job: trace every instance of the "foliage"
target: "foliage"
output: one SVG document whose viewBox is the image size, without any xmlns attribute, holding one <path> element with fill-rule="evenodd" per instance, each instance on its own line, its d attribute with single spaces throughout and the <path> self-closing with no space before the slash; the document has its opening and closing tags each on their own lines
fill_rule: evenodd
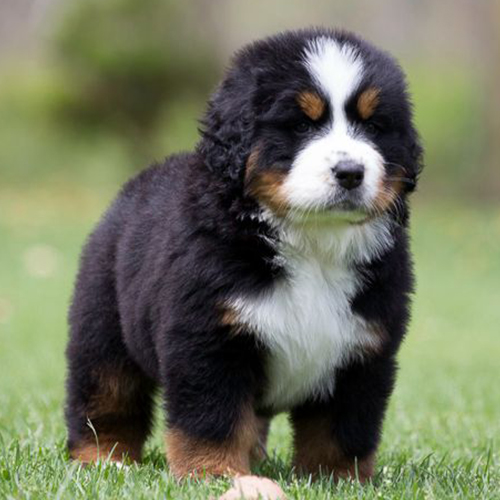
<svg viewBox="0 0 500 500">
<path fill-rule="evenodd" d="M 109 129 L 122 135 L 129 144 L 132 151 L 144 151 L 157 125 L 163 106 L 206 94 L 213 83 L 217 67 L 213 50 L 206 44 L 198 30 L 188 29 L 190 6 L 174 0 L 87 0 L 71 2 L 54 37 L 55 51 L 62 68 L 66 84 L 59 103 L 61 115 L 75 125 L 84 127 L 95 132 Z"/>
<path fill-rule="evenodd" d="M 452 67 L 444 65 L 437 68 L 430 64 L 411 67 L 409 72 L 410 80 L 410 87 L 415 105 L 415 113 L 417 125 L 421 133 L 425 150 L 425 163 L 429 168 L 424 172 L 422 189 L 425 193 L 454 195 L 461 192 L 469 195 L 485 191 L 479 183 L 484 181 L 486 170 L 488 145 L 487 140 L 487 123 L 485 94 L 477 91 L 480 84 L 477 74 L 470 72 L 469 68 L 456 65 Z"/>
</svg>

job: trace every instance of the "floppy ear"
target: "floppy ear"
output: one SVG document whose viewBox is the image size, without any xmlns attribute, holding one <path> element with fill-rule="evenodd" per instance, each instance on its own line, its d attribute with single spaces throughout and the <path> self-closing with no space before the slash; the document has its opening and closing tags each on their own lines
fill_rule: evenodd
<svg viewBox="0 0 500 500">
<path fill-rule="evenodd" d="M 408 139 L 407 154 L 408 158 L 405 164 L 407 165 L 409 171 L 408 174 L 414 181 L 413 185 L 407 186 L 406 191 L 409 192 L 414 191 L 417 185 L 418 179 L 423 168 L 423 149 L 419 135 L 415 128 L 412 125 L 412 129 Z"/>
<path fill-rule="evenodd" d="M 253 79 L 251 74 L 242 74 L 233 70 L 220 85 L 208 103 L 208 109 L 201 123 L 200 133 L 202 137 L 197 147 L 197 151 L 202 155 L 208 168 L 221 175 L 236 181 L 242 181 L 246 162 L 249 155 L 255 128 L 255 114 L 253 108 Z"/>
</svg>

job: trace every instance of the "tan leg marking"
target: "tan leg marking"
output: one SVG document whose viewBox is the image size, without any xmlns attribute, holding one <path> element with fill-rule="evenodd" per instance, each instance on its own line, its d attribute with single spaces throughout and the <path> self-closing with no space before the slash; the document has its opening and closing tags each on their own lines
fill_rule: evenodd
<svg viewBox="0 0 500 500">
<path fill-rule="evenodd" d="M 89 420 L 95 427 L 97 439 L 90 428 L 87 436 L 70 450 L 71 458 L 87 463 L 103 460 L 109 457 L 112 461 L 122 461 L 124 455 L 135 461 L 140 461 L 145 434 L 137 429 L 134 420 L 134 412 L 141 385 L 139 379 L 128 371 L 122 365 L 112 367 L 105 367 L 94 373 L 97 383 L 97 390 L 89 402 L 87 413 Z"/>
<path fill-rule="evenodd" d="M 360 482 L 364 482 L 372 477 L 374 472 L 375 458 L 374 454 L 356 461 L 346 457 L 335 440 L 329 428 L 329 421 L 323 417 L 298 419 L 293 421 L 295 450 L 294 463 L 299 473 L 316 476 L 320 473 L 333 475 L 336 481 L 341 478 L 359 478 Z"/>
<path fill-rule="evenodd" d="M 78 460 L 85 464 L 96 462 L 100 460 L 105 460 L 109 458 L 112 461 L 123 461 L 127 459 L 139 462 L 141 458 L 142 442 L 120 442 L 120 440 L 109 436 L 100 436 L 98 442 L 89 443 L 85 444 L 83 443 L 70 450 L 70 455 L 73 460 Z"/>
<path fill-rule="evenodd" d="M 253 410 L 246 410 L 232 436 L 223 442 L 214 442 L 191 437 L 179 429 L 170 429 L 166 434 L 167 454 L 167 459 L 171 470 L 176 477 L 184 477 L 192 475 L 202 475 L 215 476 L 228 475 L 232 476 L 250 474 L 250 455 L 258 440 L 258 424 Z"/>
</svg>

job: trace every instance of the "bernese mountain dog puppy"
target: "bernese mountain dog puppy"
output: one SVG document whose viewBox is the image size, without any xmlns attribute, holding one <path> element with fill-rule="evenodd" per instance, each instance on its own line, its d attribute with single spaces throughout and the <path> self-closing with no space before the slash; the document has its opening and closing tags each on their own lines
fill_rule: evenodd
<svg viewBox="0 0 500 500">
<path fill-rule="evenodd" d="M 239 52 L 210 100 L 202 123 L 201 138 L 194 152 L 174 156 L 144 171 L 127 183 L 89 238 L 84 249 L 69 316 L 70 327 L 66 415 L 70 456 L 86 463 L 102 458 L 139 460 L 152 423 L 153 395 L 161 390 L 167 418 L 166 445 L 169 466 L 174 476 L 248 474 L 252 460 L 263 456 L 270 419 L 279 412 L 290 412 L 296 470 L 307 474 L 332 473 L 336 478 L 354 476 L 362 480 L 372 477 L 385 409 L 394 385 L 397 351 L 407 328 L 413 279 L 408 237 L 408 193 L 414 189 L 422 165 L 419 138 L 412 122 L 412 110 L 403 73 L 392 57 L 351 33 L 318 28 L 284 33 L 248 45 Z"/>
</svg>

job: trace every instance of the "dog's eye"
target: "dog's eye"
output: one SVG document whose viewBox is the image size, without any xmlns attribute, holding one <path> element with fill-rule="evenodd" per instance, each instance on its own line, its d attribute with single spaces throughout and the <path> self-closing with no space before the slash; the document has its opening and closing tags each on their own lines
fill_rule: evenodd
<svg viewBox="0 0 500 500">
<path fill-rule="evenodd" d="M 294 132 L 298 134 L 304 134 L 308 132 L 312 129 L 312 125 L 308 122 L 307 121 L 303 121 L 294 125 L 293 128 Z"/>
<path fill-rule="evenodd" d="M 367 124 L 366 122 L 365 129 L 366 133 L 372 136 L 374 136 L 378 135 L 381 131 L 382 130 L 380 126 L 373 122 L 368 122 Z"/>
</svg>

